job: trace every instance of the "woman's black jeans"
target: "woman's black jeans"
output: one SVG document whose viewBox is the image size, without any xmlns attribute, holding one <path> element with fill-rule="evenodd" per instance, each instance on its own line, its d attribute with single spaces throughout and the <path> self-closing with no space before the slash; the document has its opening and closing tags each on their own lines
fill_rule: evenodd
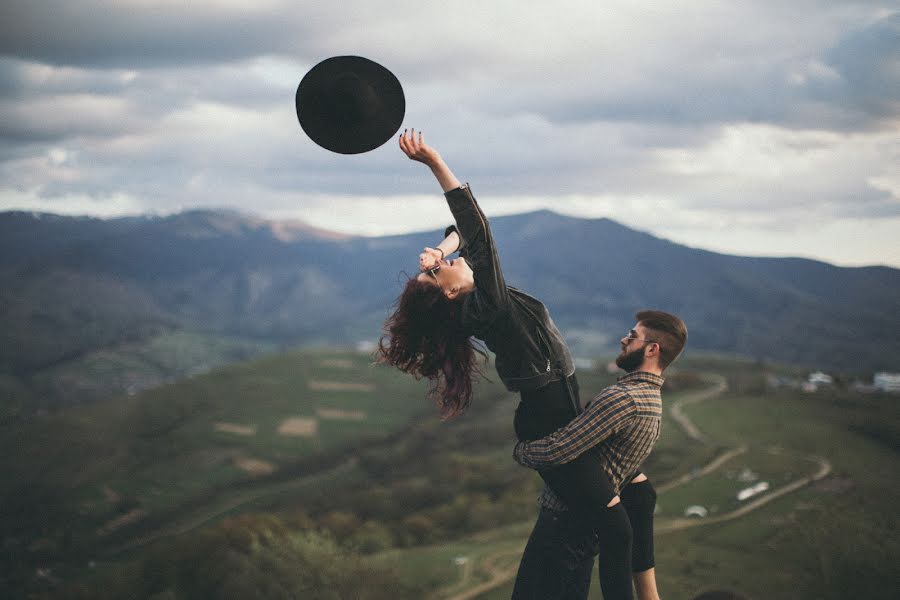
<svg viewBox="0 0 900 600">
<path fill-rule="evenodd" d="M 649 482 L 629 486 L 640 485 L 646 487 L 622 492 L 620 505 L 610 508 L 606 507 L 617 493 L 593 451 L 588 451 L 566 465 L 539 472 L 551 489 L 569 508 L 564 527 L 554 529 L 545 517 L 536 524 L 521 563 L 513 599 L 531 598 L 529 589 L 582 589 L 584 559 L 592 563 L 594 553 L 598 555 L 600 578 L 605 600 L 632 599 L 631 575 L 633 557 L 635 566 L 652 565 L 652 507 L 648 516 L 646 510 L 650 502 L 646 492 L 653 489 Z M 560 380 L 533 391 L 522 392 L 522 398 L 515 415 L 514 426 L 519 440 L 533 440 L 552 433 L 576 417 L 575 407 L 580 407 L 578 383 L 574 375 L 567 380 Z M 559 546 L 560 560 L 548 562 L 547 553 L 555 545 Z M 633 537 L 637 533 L 638 546 L 633 549 Z M 543 597 L 577 598 L 568 595 Z M 586 582 L 589 588 L 590 563 Z M 655 491 L 651 502 L 655 507 Z M 564 538 L 568 543 L 560 545 Z"/>
</svg>

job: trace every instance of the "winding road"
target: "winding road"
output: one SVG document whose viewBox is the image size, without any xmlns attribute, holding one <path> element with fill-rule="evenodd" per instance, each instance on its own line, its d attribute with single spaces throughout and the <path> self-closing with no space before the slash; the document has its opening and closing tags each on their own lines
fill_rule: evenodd
<svg viewBox="0 0 900 600">
<path fill-rule="evenodd" d="M 728 513 L 702 519 L 673 519 L 658 523 L 655 530 L 657 534 L 666 533 L 737 519 L 781 497 L 828 476 L 832 469 L 831 464 L 824 457 L 807 455 L 806 459 L 816 463 L 819 467 L 812 475 L 802 477 L 753 500 Z M 473 600 L 480 595 L 504 584 L 516 576 L 518 564 L 503 568 L 496 565 L 500 560 L 513 554 L 521 554 L 524 544 L 514 552 L 508 549 L 484 556 L 478 568 L 488 575 L 488 579 L 461 592 L 449 592 L 465 585 L 465 580 L 472 577 L 474 565 L 466 570 L 465 579 L 457 582 L 436 596 L 445 600 Z M 673 403 L 669 413 L 672 418 L 690 438 L 704 445 L 709 445 L 708 437 L 684 414 L 684 407 L 714 398 L 726 392 L 728 388 L 726 378 L 717 375 L 712 386 L 689 395 Z M 657 492 L 661 494 L 710 474 L 735 457 L 747 452 L 747 446 L 742 445 L 724 451 L 702 468 L 657 486 Z"/>
</svg>

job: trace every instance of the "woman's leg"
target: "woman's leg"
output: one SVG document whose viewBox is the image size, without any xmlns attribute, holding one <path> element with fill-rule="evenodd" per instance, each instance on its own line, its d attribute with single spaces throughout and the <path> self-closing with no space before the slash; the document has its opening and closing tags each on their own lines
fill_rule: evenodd
<svg viewBox="0 0 900 600">
<path fill-rule="evenodd" d="M 558 512 L 542 509 L 525 548 L 519 567 L 512 596 L 512 600 L 586 600 L 588 595 L 593 559 L 593 554 L 571 552 L 571 541 L 574 536 L 588 537 L 587 532 L 573 529 L 577 524 L 572 522 L 572 516 L 564 512 Z"/>
<path fill-rule="evenodd" d="M 620 502 L 610 508 L 605 508 L 592 514 L 592 520 L 600 529 L 595 530 L 598 540 L 598 573 L 604 600 L 629 600 L 633 599 L 631 570 L 632 532 L 628 516 Z"/>
<path fill-rule="evenodd" d="M 657 493 L 644 473 L 637 473 L 621 492 L 621 501 L 628 515 L 633 531 L 633 544 L 632 561 L 633 577 L 639 600 L 660 600 L 656 584 L 653 536 L 653 522 Z"/>
<path fill-rule="evenodd" d="M 645 475 L 639 473 L 624 487 L 620 496 L 623 505 L 627 513 L 633 529 L 634 549 L 632 561 L 632 567 L 635 572 L 641 572 L 655 567 L 653 536 L 654 515 L 657 496 L 655 489 Z"/>
<path fill-rule="evenodd" d="M 632 534 L 626 511 L 621 505 L 609 507 L 617 492 L 602 467 L 600 459 L 591 450 L 568 463 L 540 473 L 549 487 L 574 514 L 581 530 L 595 536 L 593 547 L 573 535 L 574 552 L 597 553 L 604 600 L 630 600 L 632 596 L 631 568 Z M 577 381 L 573 376 L 566 385 L 565 381 L 554 382 L 540 389 L 524 393 L 515 418 L 516 432 L 520 439 L 535 439 L 551 433 L 575 417 L 573 406 L 577 404 L 579 390 Z"/>
<path fill-rule="evenodd" d="M 604 600 L 632 600 L 632 530 L 627 513 L 621 502 L 608 506 L 616 497 L 615 491 L 596 457 L 589 451 L 568 464 L 540 473 L 548 486 L 576 516 L 584 531 L 594 533 L 595 548 L 583 551 L 596 553 L 598 558 L 598 568 Z"/>
</svg>

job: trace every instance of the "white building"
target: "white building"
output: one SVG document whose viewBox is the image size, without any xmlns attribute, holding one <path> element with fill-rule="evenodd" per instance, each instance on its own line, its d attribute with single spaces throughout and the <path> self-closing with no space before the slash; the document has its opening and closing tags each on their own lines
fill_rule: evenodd
<svg viewBox="0 0 900 600">
<path fill-rule="evenodd" d="M 812 373 L 808 376 L 808 382 L 815 385 L 829 385 L 833 383 L 833 377 L 821 371 L 816 372 Z"/>
<path fill-rule="evenodd" d="M 800 387 L 801 391 L 808 393 L 812 393 L 817 391 L 821 388 L 833 385 L 833 377 L 821 371 L 817 371 L 810 374 L 805 382 L 802 383 Z"/>
<path fill-rule="evenodd" d="M 743 501 L 762 493 L 768 490 L 770 486 L 768 482 L 762 481 L 753 486 L 744 489 L 739 492 L 736 497 L 738 501 L 744 502 Z"/>
<path fill-rule="evenodd" d="M 879 372 L 874 375 L 873 380 L 873 384 L 878 390 L 886 392 L 900 392 L 900 373 Z"/>
<path fill-rule="evenodd" d="M 686 508 L 684 512 L 684 517 L 695 517 L 704 518 L 708 516 L 708 509 L 700 505 L 693 505 Z"/>
</svg>

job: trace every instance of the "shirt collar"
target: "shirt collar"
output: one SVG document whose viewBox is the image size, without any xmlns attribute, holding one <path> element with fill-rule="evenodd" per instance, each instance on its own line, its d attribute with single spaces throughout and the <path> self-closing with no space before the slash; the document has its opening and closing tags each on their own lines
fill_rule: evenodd
<svg viewBox="0 0 900 600">
<path fill-rule="evenodd" d="M 641 371 L 628 373 L 618 378 L 618 383 L 646 383 L 660 387 L 662 386 L 665 380 L 663 377 L 652 373 Z"/>
</svg>

